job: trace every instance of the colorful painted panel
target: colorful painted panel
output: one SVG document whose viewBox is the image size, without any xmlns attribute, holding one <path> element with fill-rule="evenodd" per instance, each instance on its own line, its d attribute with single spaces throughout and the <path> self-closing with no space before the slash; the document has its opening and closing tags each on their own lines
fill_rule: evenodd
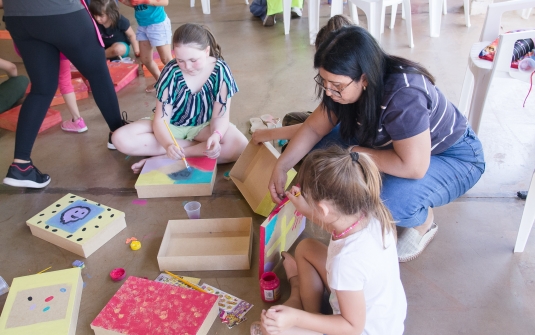
<svg viewBox="0 0 535 335">
<path fill-rule="evenodd" d="M 82 288 L 81 269 L 77 268 L 44 273 L 14 279 L 0 319 L 0 334 L 19 335 L 35 334 L 44 335 L 61 335 L 74 334 L 78 313 Z"/>
<path fill-rule="evenodd" d="M 99 328 L 120 334 L 140 335 L 177 334 L 196 334 L 205 321 L 212 323 L 217 315 L 216 303 L 219 297 L 215 295 L 135 277 L 129 277 L 98 315 L 91 324 L 92 329 Z M 213 320 L 206 320 L 213 309 Z"/>
<path fill-rule="evenodd" d="M 280 260 L 280 253 L 289 249 L 305 228 L 306 219 L 301 213 L 297 212 L 294 205 L 288 201 L 283 201 L 280 205 L 276 207 L 260 227 L 259 278 L 264 272 L 271 271 Z"/>
<path fill-rule="evenodd" d="M 182 160 L 175 160 L 165 157 L 154 157 L 147 160 L 136 183 L 136 186 L 157 185 L 188 184 L 210 184 L 216 167 L 216 160 L 205 157 L 192 157 L 186 159 L 191 168 L 191 172 L 187 170 L 185 164 Z"/>
<path fill-rule="evenodd" d="M 27 221 L 28 224 L 53 233 L 72 242 L 82 245 L 96 235 L 106 226 L 120 217 L 124 217 L 124 213 L 82 197 L 69 193 Z"/>
</svg>

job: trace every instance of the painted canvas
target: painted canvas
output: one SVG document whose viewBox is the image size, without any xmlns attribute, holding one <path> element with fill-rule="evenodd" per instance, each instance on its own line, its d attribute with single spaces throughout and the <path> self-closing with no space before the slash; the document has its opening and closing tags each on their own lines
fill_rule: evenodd
<svg viewBox="0 0 535 335">
<path fill-rule="evenodd" d="M 149 158 L 145 164 L 135 185 L 139 198 L 168 197 L 191 196 L 211 195 L 213 188 L 217 166 L 215 159 L 211 159 L 207 157 L 194 157 L 186 158 L 191 170 L 186 169 L 185 163 L 181 160 L 175 160 L 162 156 Z"/>
<path fill-rule="evenodd" d="M 80 267 L 51 272 L 16 278 L 14 279 L 0 319 L 0 334 L 7 335 L 25 335 L 29 334 L 50 335 L 71 335 L 75 334 L 83 286 Z"/>
<path fill-rule="evenodd" d="M 165 334 L 169 335 L 180 334 L 198 335 L 207 334 L 218 314 L 217 303 L 219 296 L 190 289 L 130 276 L 92 322 L 91 327 L 97 335 L 127 334 L 132 335 L 154 335 Z"/>
<path fill-rule="evenodd" d="M 288 250 L 304 230 L 306 223 L 306 219 L 302 214 L 297 211 L 295 207 L 291 202 L 283 200 L 271 213 L 260 227 L 260 237 L 259 244 L 260 246 L 259 277 L 265 272 L 272 271 L 281 258 L 280 253 Z"/>
<path fill-rule="evenodd" d="M 39 237 L 84 257 L 88 257 L 93 252 L 118 233 L 118 232 L 126 227 L 125 219 L 125 214 L 122 212 L 91 200 L 69 193 L 27 221 L 33 235 Z"/>
</svg>

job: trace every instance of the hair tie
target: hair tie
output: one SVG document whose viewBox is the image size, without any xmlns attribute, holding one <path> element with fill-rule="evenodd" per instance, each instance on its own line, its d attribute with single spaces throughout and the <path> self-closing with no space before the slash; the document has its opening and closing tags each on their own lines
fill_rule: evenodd
<svg viewBox="0 0 535 335">
<path fill-rule="evenodd" d="M 359 158 L 359 153 L 357 152 L 350 152 L 350 155 L 353 162 L 358 162 Z"/>
</svg>

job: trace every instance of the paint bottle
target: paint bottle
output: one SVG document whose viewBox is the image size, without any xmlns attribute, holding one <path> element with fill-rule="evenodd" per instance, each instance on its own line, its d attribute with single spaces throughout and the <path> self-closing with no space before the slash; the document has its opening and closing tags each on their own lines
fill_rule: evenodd
<svg viewBox="0 0 535 335">
<path fill-rule="evenodd" d="M 261 297 L 264 302 L 276 302 L 280 297 L 280 282 L 276 274 L 272 272 L 266 272 L 262 274 L 260 281 L 260 285 Z"/>
</svg>

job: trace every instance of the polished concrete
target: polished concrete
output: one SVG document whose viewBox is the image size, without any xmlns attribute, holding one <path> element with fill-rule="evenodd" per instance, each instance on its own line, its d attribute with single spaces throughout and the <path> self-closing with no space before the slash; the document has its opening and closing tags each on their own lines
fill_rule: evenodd
<svg viewBox="0 0 535 335">
<path fill-rule="evenodd" d="M 481 125 L 480 136 L 485 148 L 487 171 L 477 185 L 460 199 L 435 211 L 439 230 L 435 239 L 418 259 L 399 265 L 408 300 L 406 334 L 535 334 L 535 236 L 531 236 L 524 253 L 512 254 L 524 202 L 516 198 L 516 191 L 527 189 L 535 163 L 535 95 L 531 94 L 524 109 L 522 104 L 530 84 L 502 79 L 495 84 Z M 221 174 L 230 169 L 232 164 L 220 166 L 213 195 L 208 197 L 190 197 L 175 199 L 149 199 L 145 206 L 131 204 L 137 198 L 134 186 L 136 178 L 128 168 L 137 159 L 106 148 L 107 128 L 92 99 L 79 101 L 81 112 L 90 130 L 82 134 L 65 133 L 57 126 L 39 135 L 32 156 L 36 166 L 53 177 L 51 184 L 43 190 L 16 189 L 0 184 L 0 275 L 10 284 L 13 278 L 35 273 L 50 266 L 55 270 L 67 268 L 80 257 L 31 235 L 25 221 L 69 191 L 81 195 L 126 212 L 127 228 L 88 258 L 82 274 L 85 283 L 76 335 L 92 334 L 89 324 L 120 286 L 109 279 L 108 274 L 113 267 L 124 267 L 129 275 L 154 278 L 159 274 L 156 258 L 167 220 L 187 218 L 181 204 L 191 199 L 202 202 L 202 218 L 252 217 L 255 230 L 251 271 L 218 271 L 186 273 L 254 304 L 246 322 L 231 329 L 216 321 L 208 334 L 248 334 L 249 323 L 258 319 L 262 309 L 270 306 L 261 301 L 257 277 L 258 255 L 258 228 L 264 218 L 254 214 L 232 182 L 224 180 Z M 231 121 L 248 136 L 248 119 L 266 113 L 281 117 L 288 112 L 313 109 L 315 105 L 312 58 L 314 50 L 308 43 L 307 3 L 304 18 L 292 20 L 290 34 L 284 36 L 282 16 L 274 27 L 264 28 L 259 20 L 253 17 L 243 0 L 212 0 L 211 15 L 203 15 L 199 0 L 194 8 L 189 8 L 189 1 L 173 1 L 166 9 L 174 28 L 185 22 L 205 23 L 215 34 L 240 88 L 232 102 Z M 408 48 L 404 21 L 399 16 L 394 31 L 385 28 L 382 45 L 388 52 L 420 62 L 435 75 L 439 87 L 453 102 L 458 103 L 470 45 L 479 38 L 484 16 L 472 16 L 472 27 L 465 27 L 461 0 L 448 0 L 449 14 L 443 17 L 440 38 L 429 37 L 428 1 L 419 0 L 412 4 L 415 49 Z M 155 98 L 143 90 L 150 80 L 138 78 L 118 93 L 121 109 L 127 111 L 131 120 L 148 115 L 155 102 Z M 14 142 L 14 133 L 0 129 L 0 176 L 4 176 L 11 161 Z M 503 21 L 504 30 L 533 26 L 533 19 L 523 20 L 516 13 L 509 13 Z M 134 236 L 142 241 L 142 249 L 133 253 L 125 243 L 125 239 Z M 8 41 L 0 41 L 0 57 L 13 57 Z M 326 240 L 326 235 L 310 224 L 304 234 Z M 324 24 L 329 16 L 330 6 L 322 1 L 320 23 Z M 283 299 L 289 294 L 283 268 L 276 268 L 283 282 Z M 133 10 L 121 6 L 124 15 L 133 20 Z M 58 106 L 65 119 L 68 115 L 65 106 Z M 0 309 L 7 298 L 0 296 Z"/>
</svg>

